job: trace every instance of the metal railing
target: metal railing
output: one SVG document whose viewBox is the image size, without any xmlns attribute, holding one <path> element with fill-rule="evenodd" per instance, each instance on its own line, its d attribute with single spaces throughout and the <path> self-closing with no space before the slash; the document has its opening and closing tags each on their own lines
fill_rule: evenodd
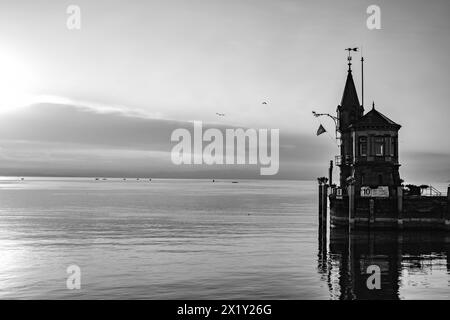
<svg viewBox="0 0 450 320">
<path fill-rule="evenodd" d="M 390 156 L 357 156 L 353 157 L 349 155 L 345 156 L 345 157 L 338 155 L 339 156 L 335 156 L 335 164 L 338 165 L 348 165 L 353 163 L 362 162 L 387 162 L 398 163 L 398 159 L 394 157 Z"/>
<path fill-rule="evenodd" d="M 347 165 L 352 163 L 353 161 L 353 160 L 352 156 L 348 155 L 343 157 L 339 155 L 337 156 L 335 156 L 335 164 L 338 165 Z"/>
<path fill-rule="evenodd" d="M 422 188 L 421 191 L 421 195 L 424 196 L 440 196 L 443 194 L 440 191 L 433 187 L 433 186 L 430 185 L 426 187 L 428 188 Z"/>
</svg>

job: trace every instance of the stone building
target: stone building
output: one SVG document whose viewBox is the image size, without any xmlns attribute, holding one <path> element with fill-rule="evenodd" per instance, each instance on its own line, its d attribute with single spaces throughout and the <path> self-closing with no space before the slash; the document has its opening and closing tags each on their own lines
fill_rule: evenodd
<svg viewBox="0 0 450 320">
<path fill-rule="evenodd" d="M 336 158 L 336 163 L 340 168 L 340 186 L 345 189 L 349 182 L 354 183 L 356 194 L 360 191 L 361 187 L 368 187 L 372 188 L 387 187 L 391 194 L 401 183 L 399 174 L 398 139 L 398 132 L 401 127 L 377 110 L 374 104 L 369 112 L 364 115 L 364 107 L 360 104 L 352 75 L 351 63 L 349 63 L 347 78 L 341 103 L 337 108 L 337 129 L 341 137 L 340 156 Z"/>
<path fill-rule="evenodd" d="M 346 227 L 360 229 L 374 228 L 387 229 L 393 228 L 401 229 L 450 230 L 450 185 L 446 197 L 439 194 L 424 196 L 409 194 L 408 189 L 404 189 L 399 173 L 399 141 L 398 134 L 401 126 L 384 115 L 372 104 L 371 110 L 365 113 L 364 104 L 360 104 L 352 75 L 350 54 L 349 56 L 349 68 L 341 102 L 337 109 L 337 117 L 326 114 L 315 114 L 315 116 L 325 115 L 333 118 L 336 122 L 336 129 L 340 134 L 340 155 L 336 157 L 336 163 L 340 168 L 340 188 L 327 184 L 326 180 L 318 179 L 319 185 L 319 231 L 326 235 L 327 217 L 327 201 L 330 200 L 330 224 L 334 227 Z M 332 166 L 328 172 L 332 179 Z"/>
</svg>

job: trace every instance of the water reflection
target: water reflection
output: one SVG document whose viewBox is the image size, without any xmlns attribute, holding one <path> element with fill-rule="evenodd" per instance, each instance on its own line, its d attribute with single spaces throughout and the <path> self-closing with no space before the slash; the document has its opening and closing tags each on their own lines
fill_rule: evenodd
<svg viewBox="0 0 450 320">
<path fill-rule="evenodd" d="M 355 299 L 402 299 L 406 298 L 423 299 L 448 299 L 450 294 L 449 285 L 450 263 L 450 236 L 442 232 L 434 232 L 412 231 L 405 232 L 374 230 L 348 232 L 348 230 L 332 228 L 327 233 L 319 229 L 318 271 L 327 282 L 331 298 L 344 300 Z M 367 281 L 371 274 L 366 271 L 371 264 L 379 267 L 381 271 L 381 289 L 370 290 L 367 285 Z"/>
</svg>

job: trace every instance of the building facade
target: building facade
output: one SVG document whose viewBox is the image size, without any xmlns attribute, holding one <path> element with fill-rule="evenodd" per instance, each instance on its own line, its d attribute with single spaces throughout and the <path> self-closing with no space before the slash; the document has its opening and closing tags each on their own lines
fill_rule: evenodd
<svg viewBox="0 0 450 320">
<path fill-rule="evenodd" d="M 401 127 L 376 109 L 374 103 L 370 111 L 364 114 L 364 107 L 360 104 L 352 75 L 351 64 L 349 64 L 347 78 L 341 103 L 337 108 L 338 130 L 340 134 L 340 153 L 335 162 L 340 168 L 340 187 L 346 189 L 349 184 L 353 184 L 357 195 L 363 187 L 373 188 L 387 187 L 392 194 L 396 189 L 401 183 L 399 172 L 399 161 L 398 132 Z"/>
<path fill-rule="evenodd" d="M 339 189 L 332 185 L 329 192 L 329 185 L 322 179 L 318 179 L 319 185 L 319 230 L 326 229 L 327 213 L 327 200 L 330 199 L 330 224 L 334 227 L 345 227 L 349 230 L 373 228 L 388 229 L 392 228 L 403 229 L 450 230 L 450 185 L 447 191 L 447 196 L 436 195 L 424 196 L 406 194 L 399 173 L 399 131 L 401 126 L 378 111 L 374 103 L 370 110 L 365 113 L 364 106 L 360 104 L 353 79 L 351 67 L 351 58 L 349 55 L 349 68 L 341 102 L 337 109 L 337 117 L 334 117 L 337 123 L 337 130 L 340 134 L 340 155 L 336 157 L 336 163 L 340 168 L 340 184 Z"/>
</svg>

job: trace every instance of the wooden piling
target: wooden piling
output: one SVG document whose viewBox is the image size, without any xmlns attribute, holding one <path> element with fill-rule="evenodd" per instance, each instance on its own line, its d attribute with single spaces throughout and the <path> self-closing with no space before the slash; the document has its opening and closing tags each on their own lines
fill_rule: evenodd
<svg viewBox="0 0 450 320">
<path fill-rule="evenodd" d="M 447 191 L 447 210 L 445 220 L 445 227 L 446 229 L 450 229 L 450 186 L 449 184 Z"/>
<path fill-rule="evenodd" d="M 348 189 L 349 209 L 349 217 L 348 219 L 349 225 L 351 228 L 354 224 L 355 210 L 355 187 L 353 184 L 349 184 L 347 189 Z"/>
<path fill-rule="evenodd" d="M 319 181 L 319 225 L 318 229 L 319 245 L 319 255 L 320 259 L 319 264 L 321 269 L 326 270 L 327 248 L 327 184 L 322 181 Z"/>
<path fill-rule="evenodd" d="M 329 172 L 329 185 L 332 186 L 333 184 L 333 162 L 331 159 L 330 163 Z"/>
<path fill-rule="evenodd" d="M 399 229 L 403 229 L 403 219 L 402 221 L 403 215 L 403 187 L 399 186 L 398 188 L 397 186 L 397 212 L 398 214 L 397 219 L 398 227 Z"/>
<path fill-rule="evenodd" d="M 325 236 L 326 234 L 327 227 L 328 201 L 328 185 L 323 183 L 322 188 L 322 228 L 324 232 Z"/>
<path fill-rule="evenodd" d="M 318 196 L 319 204 L 318 202 L 319 208 L 318 212 L 319 224 L 319 228 L 321 228 L 322 224 L 323 209 L 322 204 L 323 202 L 322 197 L 323 199 L 322 192 L 323 194 L 322 184 L 323 183 L 319 182 L 318 192 Z"/>
<path fill-rule="evenodd" d="M 373 225 L 375 222 L 375 200 L 373 199 L 369 199 L 369 227 Z"/>
</svg>

